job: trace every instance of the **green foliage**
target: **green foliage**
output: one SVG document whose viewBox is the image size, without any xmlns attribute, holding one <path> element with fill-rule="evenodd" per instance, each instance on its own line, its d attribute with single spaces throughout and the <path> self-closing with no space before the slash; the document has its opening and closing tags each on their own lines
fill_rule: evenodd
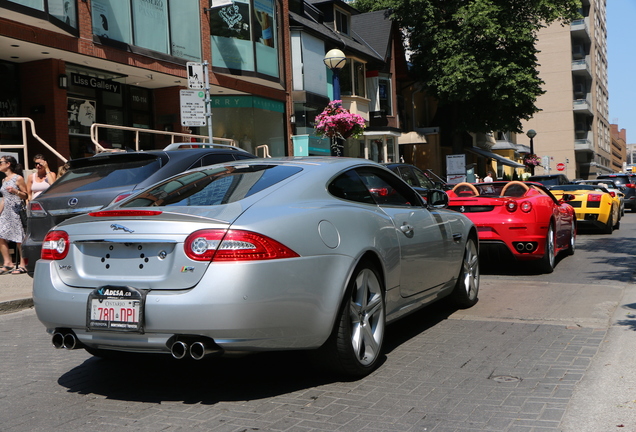
<svg viewBox="0 0 636 432">
<path fill-rule="evenodd" d="M 537 30 L 555 22 L 565 24 L 580 17 L 578 10 L 581 3 L 577 0 L 357 0 L 353 6 L 363 11 L 391 9 L 393 18 L 404 31 L 407 51 L 411 53 L 410 61 L 417 80 L 423 82 L 429 95 L 436 97 L 439 102 L 438 118 L 450 119 L 448 126 L 453 132 L 468 131 L 473 132 L 508 131 L 521 132 L 521 119 L 527 120 L 538 110 L 535 105 L 536 98 L 544 92 L 541 87 L 543 83 L 538 74 L 535 43 Z"/>
</svg>

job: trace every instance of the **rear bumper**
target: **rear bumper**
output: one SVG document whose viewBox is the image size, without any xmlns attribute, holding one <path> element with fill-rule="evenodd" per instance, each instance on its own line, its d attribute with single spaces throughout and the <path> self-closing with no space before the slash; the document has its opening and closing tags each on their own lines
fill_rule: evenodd
<svg viewBox="0 0 636 432">
<path fill-rule="evenodd" d="M 480 245 L 482 245 L 486 254 L 492 253 L 494 249 L 506 248 L 513 257 L 518 260 L 533 260 L 542 258 L 545 252 L 545 242 L 548 226 L 544 226 L 536 223 L 503 223 L 499 224 L 477 225 L 479 236 Z M 525 246 L 531 244 L 533 248 L 530 250 Z M 519 250 L 520 244 L 524 246 L 522 250 Z"/>
<path fill-rule="evenodd" d="M 181 290 L 147 290 L 144 311 L 144 333 L 131 333 L 112 331 L 88 331 L 87 326 L 87 300 L 93 288 L 72 287 L 64 284 L 58 275 L 55 261 L 39 260 L 34 274 L 33 297 L 37 316 L 50 333 L 60 328 L 73 330 L 81 343 L 89 347 L 134 352 L 169 352 L 168 340 L 175 335 L 190 335 L 210 338 L 225 351 L 254 351 L 317 348 L 323 344 L 331 332 L 345 288 L 344 284 L 354 261 L 345 255 L 283 260 L 278 264 L 235 265 L 236 263 L 210 265 L 202 279 L 193 288 Z"/>
</svg>

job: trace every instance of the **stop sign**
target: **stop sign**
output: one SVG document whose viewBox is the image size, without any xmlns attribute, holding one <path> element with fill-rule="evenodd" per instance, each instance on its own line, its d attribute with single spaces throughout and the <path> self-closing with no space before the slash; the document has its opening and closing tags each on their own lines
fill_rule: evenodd
<svg viewBox="0 0 636 432">
<path fill-rule="evenodd" d="M 558 163 L 556 166 L 557 170 L 560 171 L 564 171 L 566 166 L 564 163 Z"/>
</svg>

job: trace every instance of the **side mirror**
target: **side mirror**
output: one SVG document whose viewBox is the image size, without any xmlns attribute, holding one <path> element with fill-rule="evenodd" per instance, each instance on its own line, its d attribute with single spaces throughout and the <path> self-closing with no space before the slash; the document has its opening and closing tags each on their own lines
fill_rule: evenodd
<svg viewBox="0 0 636 432">
<path fill-rule="evenodd" d="M 447 207 L 449 203 L 449 198 L 445 191 L 437 189 L 431 189 L 427 191 L 426 201 L 428 208 L 433 208 L 438 209 Z"/>
</svg>

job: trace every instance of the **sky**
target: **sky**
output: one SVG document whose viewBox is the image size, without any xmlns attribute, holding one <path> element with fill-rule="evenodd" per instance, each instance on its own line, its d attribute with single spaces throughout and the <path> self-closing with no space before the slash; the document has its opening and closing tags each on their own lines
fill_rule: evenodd
<svg viewBox="0 0 636 432">
<path fill-rule="evenodd" d="M 609 105 L 609 121 L 613 124 L 617 124 L 619 129 L 626 129 L 626 144 L 636 143 L 636 37 L 636 0 L 607 0 L 606 8 L 608 55 Z"/>
</svg>

